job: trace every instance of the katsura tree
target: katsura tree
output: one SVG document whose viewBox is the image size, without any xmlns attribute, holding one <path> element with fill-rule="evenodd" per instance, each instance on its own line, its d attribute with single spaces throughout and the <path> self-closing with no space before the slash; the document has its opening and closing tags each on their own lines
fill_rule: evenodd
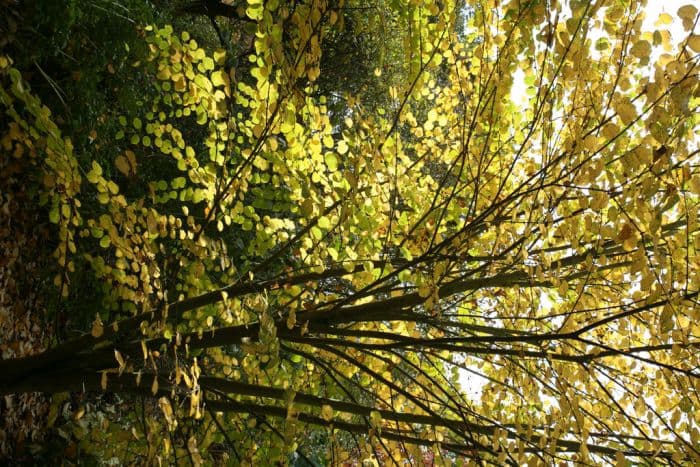
<svg viewBox="0 0 700 467">
<path fill-rule="evenodd" d="M 352 97 L 341 123 L 332 125 L 327 111 L 330 98 L 316 93 L 324 37 L 336 27 L 338 5 L 316 0 L 288 2 L 249 0 L 244 12 L 256 25 L 249 77 L 238 77 L 224 50 L 207 51 L 170 27 L 143 27 L 146 54 L 134 57 L 135 68 L 152 74 L 157 97 L 145 101 L 137 116 L 112 109 L 118 130 L 95 135 L 97 143 L 114 151 L 110 163 L 77 164 L 73 147 L 6 57 L 2 57 L 3 150 L 30 160 L 42 175 L 37 195 L 56 227 L 57 286 L 66 296 L 82 286 L 70 280 L 77 263 L 89 265 L 105 291 L 90 330 L 39 355 L 0 362 L 0 393 L 109 391 L 132 399 L 133 415 L 114 422 L 76 413 L 75 432 L 86 447 L 123 460 L 267 464 L 274 462 L 420 464 L 428 462 L 487 464 L 696 464 L 700 459 L 698 213 L 700 174 L 698 139 L 698 9 L 689 5 L 645 23 L 645 2 L 392 2 L 405 29 L 407 81 L 390 87 L 386 107 L 372 112 Z M 668 31 L 673 22 L 686 32 L 680 39 Z"/>
</svg>

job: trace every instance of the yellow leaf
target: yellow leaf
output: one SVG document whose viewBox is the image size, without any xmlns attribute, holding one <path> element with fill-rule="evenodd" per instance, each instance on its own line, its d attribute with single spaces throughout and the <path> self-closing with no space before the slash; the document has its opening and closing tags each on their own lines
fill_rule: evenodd
<svg viewBox="0 0 700 467">
<path fill-rule="evenodd" d="M 693 34 L 688 38 L 687 43 L 688 47 L 693 51 L 697 53 L 700 53 L 700 35 Z"/>
<path fill-rule="evenodd" d="M 590 204 L 590 208 L 597 211 L 601 209 L 607 205 L 609 198 L 605 192 L 598 192 L 594 194 L 594 195 Z"/>
<path fill-rule="evenodd" d="M 217 70 L 211 74 L 211 83 L 212 83 L 214 87 L 224 86 L 226 84 L 228 80 L 228 76 L 221 70 Z"/>
<path fill-rule="evenodd" d="M 264 11 L 264 9 L 262 5 L 252 5 L 246 8 L 246 15 L 250 18 L 255 21 L 262 19 Z"/>
<path fill-rule="evenodd" d="M 671 15 L 667 13 L 661 13 L 658 18 L 655 24 L 657 26 L 666 25 L 670 25 L 673 21 L 673 19 Z"/>
<path fill-rule="evenodd" d="M 694 20 L 699 10 L 694 6 L 689 4 L 681 7 L 677 10 L 677 14 L 681 19 Z"/>
<path fill-rule="evenodd" d="M 329 171 L 333 172 L 337 170 L 338 166 L 338 162 L 336 156 L 332 153 L 328 152 L 330 153 L 326 153 L 325 157 L 325 161 Z"/>
<path fill-rule="evenodd" d="M 162 411 L 165 417 L 169 429 L 171 430 L 175 428 L 177 423 L 173 415 L 173 411 L 170 403 L 167 398 L 164 396 L 158 400 L 158 404 Z"/>
<path fill-rule="evenodd" d="M 136 174 L 136 166 L 137 166 L 134 152 L 130 150 L 126 150 L 125 153 L 127 159 L 130 165 L 130 170 L 131 168 L 132 173 Z"/>
<path fill-rule="evenodd" d="M 224 64 L 226 55 L 226 51 L 223 49 L 218 49 L 213 52 L 213 58 L 216 63 L 221 65 Z"/>
<path fill-rule="evenodd" d="M 125 156 L 119 155 L 115 160 L 115 165 L 118 170 L 125 175 L 129 176 L 130 170 L 130 166 L 128 161 Z"/>
<path fill-rule="evenodd" d="M 124 366 L 125 368 L 125 362 L 123 358 L 123 357 L 119 351 L 115 349 L 114 351 L 115 355 L 115 357 L 119 365 L 119 366 L 121 370 Z"/>
<path fill-rule="evenodd" d="M 95 161 L 92 161 L 92 171 L 96 177 L 98 177 L 102 176 L 102 169 L 100 165 Z"/>
<path fill-rule="evenodd" d="M 665 333 L 670 331 L 674 329 L 673 311 L 671 305 L 666 305 L 663 309 L 661 314 L 659 317 L 659 333 Z"/>
<path fill-rule="evenodd" d="M 96 338 L 102 336 L 104 330 L 103 328 L 103 324 L 99 315 L 98 313 L 95 320 L 92 325 L 91 335 Z"/>
<path fill-rule="evenodd" d="M 398 98 L 398 94 L 397 90 L 395 86 L 391 86 L 389 89 L 390 96 L 392 99 L 396 99 Z"/>
<path fill-rule="evenodd" d="M 424 298 L 429 297 L 432 293 L 432 288 L 427 284 L 422 284 L 418 289 L 418 293 L 420 297 Z"/>
<path fill-rule="evenodd" d="M 625 125 L 629 125 L 637 117 L 637 113 L 636 109 L 633 104 L 628 101 L 624 101 L 615 106 L 615 110 L 616 110 L 620 118 Z"/>
<path fill-rule="evenodd" d="M 629 252 L 633 251 L 636 247 L 637 241 L 635 237 L 631 237 L 623 241 L 622 246 L 625 251 Z"/>
<path fill-rule="evenodd" d="M 331 406 L 326 404 L 325 403 L 322 407 L 321 412 L 321 417 L 326 421 L 330 421 L 333 417 L 333 410 Z"/>
<path fill-rule="evenodd" d="M 584 139 L 583 144 L 584 148 L 591 152 L 595 152 L 598 149 L 599 145 L 599 138 L 592 134 L 590 135 L 589 135 Z"/>
<path fill-rule="evenodd" d="M 193 81 L 198 88 L 203 90 L 207 92 L 211 92 L 213 88 L 211 81 L 205 76 L 200 74 L 195 75 L 195 76 Z"/>
<path fill-rule="evenodd" d="M 692 192 L 696 194 L 700 194 L 700 175 L 696 174 L 690 180 L 690 188 Z"/>
<path fill-rule="evenodd" d="M 630 51 L 632 55 L 638 58 L 647 58 L 651 53 L 651 45 L 648 41 L 644 40 L 640 40 L 634 44 Z"/>
<path fill-rule="evenodd" d="M 107 187 L 110 193 L 114 195 L 116 195 L 119 191 L 118 185 L 112 181 L 111 180 L 107 182 Z"/>
<path fill-rule="evenodd" d="M 633 233 L 634 233 L 632 226 L 629 224 L 625 224 L 621 230 L 618 235 L 618 238 L 620 241 L 624 241 L 633 237 Z"/>
<path fill-rule="evenodd" d="M 151 209 L 148 213 L 147 218 L 147 227 L 148 231 L 150 234 L 154 234 L 158 233 L 158 226 L 156 218 Z"/>
</svg>

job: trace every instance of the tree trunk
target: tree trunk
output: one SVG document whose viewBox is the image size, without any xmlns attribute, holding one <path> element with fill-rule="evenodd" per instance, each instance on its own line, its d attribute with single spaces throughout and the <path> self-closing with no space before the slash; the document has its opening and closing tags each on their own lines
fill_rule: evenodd
<svg viewBox="0 0 700 467">
<path fill-rule="evenodd" d="M 38 392 L 53 393 L 76 390 L 88 389 L 92 390 L 99 388 L 101 374 L 100 370 L 117 367 L 112 350 L 95 350 L 85 353 L 66 354 L 66 348 L 60 346 L 32 356 L 0 361 L 0 395 L 14 394 L 26 392 Z"/>
</svg>

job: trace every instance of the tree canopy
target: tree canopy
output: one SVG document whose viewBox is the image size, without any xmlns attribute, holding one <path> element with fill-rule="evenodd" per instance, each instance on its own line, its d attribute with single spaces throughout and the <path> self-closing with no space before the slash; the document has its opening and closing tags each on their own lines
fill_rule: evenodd
<svg viewBox="0 0 700 467">
<path fill-rule="evenodd" d="M 87 134 L 70 127 L 38 98 L 12 56 L 0 55 L 1 142 L 6 159 L 22 160 L 35 177 L 35 203 L 42 206 L 55 234 L 56 287 L 66 303 L 74 303 L 90 284 L 90 324 L 37 355 L 0 361 L 0 394 L 45 391 L 60 401 L 69 392 L 110 391 L 129 401 L 121 418 L 98 412 L 74 416 L 72 432 L 85 452 L 126 462 L 269 464 L 476 464 L 689 465 L 700 463 L 700 342 L 698 201 L 700 196 L 698 8 L 689 5 L 646 22 L 645 2 L 596 1 L 391 1 L 373 9 L 369 1 L 249 0 L 235 5 L 246 30 L 234 33 L 217 27 L 219 45 L 203 46 L 189 32 L 166 25 L 131 25 L 135 32 L 103 70 L 108 100 Z M 370 84 L 392 75 L 384 90 L 323 85 L 324 60 L 326 40 L 350 40 L 344 24 L 352 22 L 359 32 L 383 27 L 394 44 L 376 64 Z M 686 31 L 680 39 L 669 32 L 671 23 Z"/>
</svg>

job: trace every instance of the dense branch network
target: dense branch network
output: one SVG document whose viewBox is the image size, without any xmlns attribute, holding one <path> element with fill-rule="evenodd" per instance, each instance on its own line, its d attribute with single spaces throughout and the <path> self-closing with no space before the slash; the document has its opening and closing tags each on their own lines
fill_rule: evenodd
<svg viewBox="0 0 700 467">
<path fill-rule="evenodd" d="M 644 32 L 637 11 L 620 27 L 618 6 L 573 2 L 568 12 L 512 2 L 472 7 L 465 31 L 454 22 L 460 3 L 430 2 L 400 18 L 409 25 L 406 84 L 391 88 L 388 108 L 369 116 L 357 102 L 340 122 L 330 122 L 326 100 L 316 99 L 311 86 L 318 76 L 324 38 L 343 11 L 320 0 L 280 6 L 250 2 L 246 8 L 217 5 L 203 14 L 242 17 L 256 28 L 249 78 L 228 69 L 224 50 L 212 57 L 168 28 L 148 31 L 149 54 L 146 58 L 167 97 L 153 104 L 151 129 L 185 176 L 151 186 L 151 199 L 122 199 L 98 166 L 85 177 L 103 195 L 108 216 L 58 218 L 67 243 L 57 254 L 68 269 L 74 226 L 84 222 L 113 248 L 115 268 L 91 256 L 92 265 L 134 312 L 108 324 L 96 319 L 92 331 L 39 355 L 0 363 L 0 392 L 106 390 L 157 399 L 166 421 L 159 428 L 170 435 L 189 417 L 208 420 L 233 446 L 232 433 L 248 432 L 247 449 L 264 441 L 304 456 L 299 433 L 323 433 L 332 452 L 356 453 L 364 449 L 379 458 L 414 458 L 430 449 L 451 459 L 467 458 L 479 463 L 520 465 L 527 459 L 574 461 L 586 464 L 626 461 L 678 464 L 700 458 L 693 409 L 699 403 L 698 332 L 697 208 L 700 183 L 697 142 L 698 64 L 696 35 L 653 62 L 650 51 L 656 35 Z M 199 155 L 175 127 L 192 114 L 208 133 Z M 40 123 L 46 114 L 23 94 L 15 76 L 13 91 L 0 94 L 6 107 L 21 99 Z M 605 41 L 591 45 L 588 30 L 605 30 Z M 480 385 L 478 399 L 466 396 L 463 385 Z M 123 262 L 134 271 L 114 272 Z M 12 117 L 31 127 L 19 111 Z M 653 80 L 638 62 L 653 68 Z M 216 413 L 232 414 L 225 422 Z"/>
</svg>

